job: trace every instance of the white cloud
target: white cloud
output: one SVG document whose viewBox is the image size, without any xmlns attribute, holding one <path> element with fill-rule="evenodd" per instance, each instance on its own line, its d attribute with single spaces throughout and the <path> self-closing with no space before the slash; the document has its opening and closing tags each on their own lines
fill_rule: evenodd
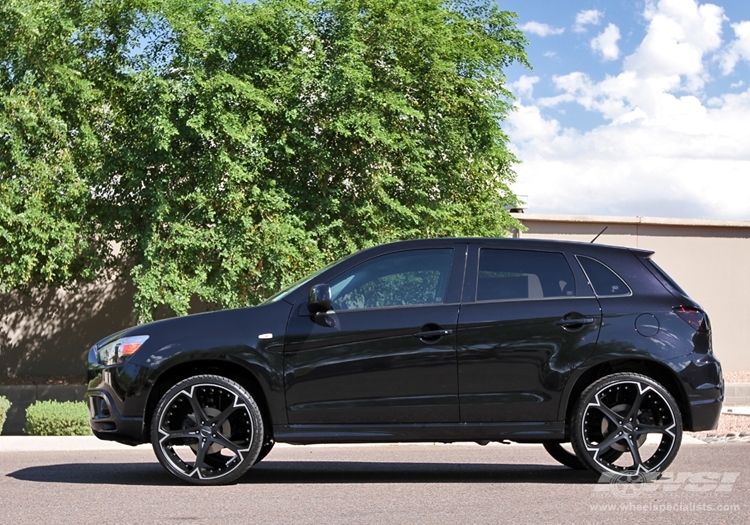
<svg viewBox="0 0 750 525">
<path fill-rule="evenodd" d="M 522 75 L 516 82 L 512 82 L 510 85 L 511 90 L 516 96 L 530 98 L 533 96 L 533 86 L 541 79 L 537 76 L 532 76 Z"/>
<path fill-rule="evenodd" d="M 557 121 L 545 119 L 542 115 L 538 107 L 519 104 L 514 112 L 509 113 L 508 120 L 513 128 L 513 140 L 526 141 L 530 140 L 542 144 L 546 141 L 553 140 L 559 134 L 561 127 Z"/>
<path fill-rule="evenodd" d="M 706 66 L 720 48 L 723 10 L 711 4 L 699 5 L 696 0 L 662 0 L 657 3 L 648 3 L 644 15 L 648 25 L 645 37 L 635 51 L 624 59 L 622 72 L 598 80 L 579 70 L 552 78 L 560 94 L 554 97 L 526 98 L 509 120 L 509 134 L 522 164 L 517 167 L 518 181 L 513 189 L 518 193 L 529 196 L 530 212 L 619 215 L 643 215 L 703 218 L 750 219 L 750 125 L 750 90 L 717 96 L 704 103 L 701 99 L 703 85 L 710 80 Z M 557 120 L 549 117 L 548 110 L 571 102 L 603 118 L 608 123 L 584 132 L 566 128 Z M 735 23 L 736 43 L 741 37 Z M 605 54 L 603 43 L 599 51 Z"/>
<path fill-rule="evenodd" d="M 602 12 L 594 9 L 590 10 L 581 10 L 576 16 L 574 28 L 575 32 L 581 33 L 586 31 L 586 25 L 600 25 L 603 14 Z"/>
<path fill-rule="evenodd" d="M 533 21 L 531 21 L 526 23 L 519 26 L 519 28 L 525 32 L 537 35 L 537 36 L 544 37 L 552 35 L 558 35 L 563 33 L 565 29 L 563 28 L 556 28 L 544 23 Z"/>
<path fill-rule="evenodd" d="M 547 58 L 553 58 L 557 56 L 557 53 L 554 51 L 547 51 L 543 53 L 543 56 Z"/>
<path fill-rule="evenodd" d="M 618 59 L 620 54 L 618 43 L 621 36 L 619 29 L 616 25 L 610 23 L 603 32 L 593 39 L 591 41 L 590 45 L 593 50 L 601 53 L 603 59 L 609 61 Z"/>
<path fill-rule="evenodd" d="M 687 90 L 695 91 L 700 90 L 708 76 L 704 60 L 705 55 L 718 49 L 721 43 L 721 27 L 724 17 L 722 8 L 712 4 L 698 5 L 695 0 L 660 0 L 657 5 L 648 3 L 644 15 L 649 24 L 647 34 L 635 53 L 626 58 L 626 69 L 638 72 L 640 77 L 664 77 L 677 75 L 685 77 Z"/>
<path fill-rule="evenodd" d="M 744 60 L 750 62 L 750 21 L 745 21 L 740 23 L 731 24 L 736 38 L 730 44 L 721 57 L 721 63 L 724 75 L 731 73 L 740 60 Z"/>
</svg>

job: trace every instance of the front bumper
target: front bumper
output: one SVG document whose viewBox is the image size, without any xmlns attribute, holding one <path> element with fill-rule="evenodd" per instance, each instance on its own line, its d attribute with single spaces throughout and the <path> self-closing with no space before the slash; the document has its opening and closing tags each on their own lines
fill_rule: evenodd
<svg viewBox="0 0 750 525">
<path fill-rule="evenodd" d="M 95 436 L 103 440 L 110 440 L 129 445 L 137 445 L 145 442 L 143 419 L 139 417 L 125 417 L 120 414 L 110 394 L 104 390 L 93 389 L 86 392 L 89 411 L 89 422 Z"/>
<path fill-rule="evenodd" d="M 132 366 L 125 365 L 107 366 L 98 363 L 93 347 L 88 355 L 88 387 L 86 395 L 89 412 L 89 422 L 95 436 L 101 439 L 114 441 L 129 445 L 135 445 L 148 442 L 148 438 L 145 434 L 145 427 L 142 415 L 132 415 L 133 414 L 143 414 L 142 396 L 137 395 L 139 389 L 135 388 L 133 378 L 138 376 Z"/>
</svg>

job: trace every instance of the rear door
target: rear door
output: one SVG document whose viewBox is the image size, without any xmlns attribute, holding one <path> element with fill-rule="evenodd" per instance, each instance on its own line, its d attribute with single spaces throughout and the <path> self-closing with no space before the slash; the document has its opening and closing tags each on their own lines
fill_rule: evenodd
<svg viewBox="0 0 750 525">
<path fill-rule="evenodd" d="M 562 252 L 525 249 L 501 249 L 485 246 L 471 246 L 463 302 L 458 323 L 458 361 L 461 422 L 503 422 L 556 421 L 563 388 L 570 374 L 594 352 L 601 323 L 600 307 L 579 267 L 571 257 Z"/>
</svg>

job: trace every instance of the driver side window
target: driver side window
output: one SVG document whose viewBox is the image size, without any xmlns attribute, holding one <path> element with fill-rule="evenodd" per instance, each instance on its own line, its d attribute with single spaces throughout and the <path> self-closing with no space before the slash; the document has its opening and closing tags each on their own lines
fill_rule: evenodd
<svg viewBox="0 0 750 525">
<path fill-rule="evenodd" d="M 444 249 L 412 250 L 383 255 L 367 261 L 337 277 L 330 283 L 334 310 L 344 310 L 442 303 L 447 285 L 453 253 L 453 248 Z"/>
</svg>

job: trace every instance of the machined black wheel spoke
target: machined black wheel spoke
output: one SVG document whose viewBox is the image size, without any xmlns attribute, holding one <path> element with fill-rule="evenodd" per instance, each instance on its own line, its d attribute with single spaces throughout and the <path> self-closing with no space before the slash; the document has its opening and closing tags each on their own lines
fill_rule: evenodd
<svg viewBox="0 0 750 525">
<path fill-rule="evenodd" d="M 237 455 L 239 455 L 239 447 L 234 443 L 221 434 L 217 434 L 214 436 L 212 436 L 211 440 L 225 448 L 230 450 Z"/>
<path fill-rule="evenodd" d="M 194 462 L 195 467 L 199 469 L 203 468 L 207 468 L 207 465 L 205 464 L 206 456 L 208 450 L 210 446 L 210 442 L 206 439 L 202 439 L 199 443 L 198 449 L 196 454 L 195 463 Z"/>
<path fill-rule="evenodd" d="M 634 466 L 636 469 L 643 464 L 639 450 L 637 441 L 635 439 L 628 437 L 626 440 L 629 449 L 634 462 Z"/>
<path fill-rule="evenodd" d="M 611 409 L 605 405 L 600 401 L 599 404 L 591 404 L 590 406 L 597 409 L 601 412 L 610 420 L 616 425 L 618 426 L 622 424 L 622 416 L 618 414 Z"/>
<path fill-rule="evenodd" d="M 673 427 L 673 424 L 665 425 L 651 425 L 639 424 L 637 428 L 638 429 L 633 432 L 637 435 L 648 434 L 652 433 L 665 434 L 669 433 L 671 428 Z"/>
<path fill-rule="evenodd" d="M 600 456 L 608 450 L 615 443 L 624 439 L 621 433 L 617 431 L 614 431 L 595 447 L 599 450 Z"/>
<path fill-rule="evenodd" d="M 195 392 L 193 392 L 193 395 L 189 396 L 190 403 L 194 413 L 197 420 L 196 423 L 201 424 L 205 424 L 205 422 L 208 418 L 203 408 L 196 397 Z"/>
<path fill-rule="evenodd" d="M 641 407 L 645 392 L 641 392 L 640 389 L 637 389 L 636 396 L 626 418 L 632 421 L 636 419 Z M 648 391 L 648 389 L 645 390 Z"/>
<path fill-rule="evenodd" d="M 217 427 L 221 427 L 228 418 L 231 415 L 235 412 L 240 409 L 245 409 L 247 408 L 243 405 L 236 406 L 232 405 L 223 410 L 220 414 L 208 420 L 207 424 L 213 425 Z"/>
<path fill-rule="evenodd" d="M 200 436 L 197 428 L 195 427 L 191 429 L 168 430 L 163 428 L 161 431 L 163 433 L 167 436 L 160 441 L 164 442 L 172 441 L 178 439 L 189 439 L 198 440 Z"/>
</svg>

